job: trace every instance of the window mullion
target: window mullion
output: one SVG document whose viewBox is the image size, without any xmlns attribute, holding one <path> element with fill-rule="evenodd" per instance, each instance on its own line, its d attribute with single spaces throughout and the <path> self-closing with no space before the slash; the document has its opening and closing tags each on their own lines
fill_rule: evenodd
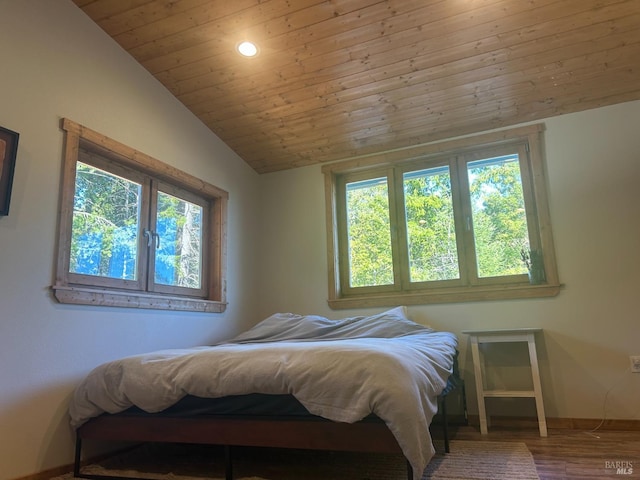
<svg viewBox="0 0 640 480">
<path fill-rule="evenodd" d="M 452 172 L 451 176 L 453 203 L 454 201 L 454 214 L 456 229 L 456 235 L 458 246 L 458 254 L 460 269 L 460 275 L 464 284 L 478 284 L 478 277 L 474 235 L 474 231 L 469 182 L 467 171 L 467 163 L 466 158 L 462 157 L 455 157 L 451 162 L 451 168 Z"/>
<path fill-rule="evenodd" d="M 146 221 L 146 230 L 150 233 L 147 235 L 143 235 L 144 244 L 145 260 L 140 262 L 145 270 L 144 275 L 146 290 L 150 292 L 155 291 L 155 285 L 154 278 L 156 255 L 156 231 L 157 227 L 156 223 L 157 209 L 158 181 L 149 178 L 145 184 L 146 189 L 146 193 L 142 198 L 147 201 L 144 209 Z M 143 228 L 142 232 L 146 231 Z"/>
<path fill-rule="evenodd" d="M 406 217 L 404 207 L 403 177 L 401 173 L 398 169 L 389 169 L 388 177 L 389 189 L 389 203 L 391 230 L 392 252 L 394 275 L 394 281 L 395 289 L 400 290 L 404 289 L 409 283 L 408 244 L 406 229 Z"/>
</svg>

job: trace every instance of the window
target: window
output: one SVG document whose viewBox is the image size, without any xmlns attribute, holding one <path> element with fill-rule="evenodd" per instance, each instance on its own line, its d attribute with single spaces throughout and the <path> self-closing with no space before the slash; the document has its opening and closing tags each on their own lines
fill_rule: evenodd
<svg viewBox="0 0 640 480">
<path fill-rule="evenodd" d="M 447 142 L 443 142 L 325 166 L 328 213 L 328 239 L 330 262 L 330 306 L 339 308 L 549 296 L 558 294 L 559 289 L 540 149 L 541 126 L 533 126 Z"/>
<path fill-rule="evenodd" d="M 63 303 L 69 303 L 177 310 L 220 312 L 226 308 L 224 284 L 224 239 L 227 193 L 217 188 L 66 119 L 62 123 L 67 137 L 62 192 L 57 279 L 53 288 L 56 298 Z"/>
</svg>

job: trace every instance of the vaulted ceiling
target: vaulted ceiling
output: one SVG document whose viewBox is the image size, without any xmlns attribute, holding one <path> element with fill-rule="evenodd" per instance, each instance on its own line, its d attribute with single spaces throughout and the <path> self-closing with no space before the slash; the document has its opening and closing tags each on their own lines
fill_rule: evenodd
<svg viewBox="0 0 640 480">
<path fill-rule="evenodd" d="M 390 150 L 640 98 L 640 0 L 144 0 L 72 0 L 212 130 L 258 172 L 263 173 Z M 245 39 L 258 44 L 259 54 L 251 59 L 240 56 L 234 47 Z"/>
</svg>

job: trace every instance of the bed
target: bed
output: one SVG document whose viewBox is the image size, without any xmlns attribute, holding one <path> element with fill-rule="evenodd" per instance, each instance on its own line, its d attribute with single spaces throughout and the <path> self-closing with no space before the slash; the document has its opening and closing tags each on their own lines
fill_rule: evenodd
<svg viewBox="0 0 640 480">
<path fill-rule="evenodd" d="M 211 346 L 159 351 L 120 359 L 97 366 L 76 388 L 68 410 L 77 435 L 75 477 L 94 478 L 80 472 L 81 443 L 86 440 L 199 443 L 225 445 L 227 480 L 232 478 L 230 446 L 258 446 L 400 453 L 408 460 L 408 479 L 418 480 L 435 451 L 429 430 L 430 424 L 438 409 L 438 399 L 451 388 L 457 342 L 454 333 L 436 331 L 408 319 L 403 306 L 375 315 L 331 320 L 315 315 L 275 314 L 234 338 Z"/>
</svg>

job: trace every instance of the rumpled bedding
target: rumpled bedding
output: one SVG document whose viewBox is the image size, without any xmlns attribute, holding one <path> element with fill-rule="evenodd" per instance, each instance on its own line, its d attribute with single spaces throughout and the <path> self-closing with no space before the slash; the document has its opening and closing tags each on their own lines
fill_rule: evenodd
<svg viewBox="0 0 640 480">
<path fill-rule="evenodd" d="M 292 394 L 310 413 L 335 421 L 353 423 L 373 413 L 383 420 L 393 433 L 413 469 L 415 480 L 419 480 L 427 464 L 435 452 L 428 428 L 437 410 L 437 397 L 443 390 L 452 371 L 457 339 L 453 333 L 436 331 L 407 319 L 402 306 L 377 315 L 331 320 L 316 315 L 275 314 L 235 338 L 211 346 L 166 350 L 133 356 L 106 363 L 94 369 L 75 390 L 69 409 L 72 427 L 77 428 L 93 417 L 106 413 L 114 414 L 136 406 L 150 413 L 160 412 L 187 395 L 209 398 L 255 393 L 270 394 Z"/>
</svg>

